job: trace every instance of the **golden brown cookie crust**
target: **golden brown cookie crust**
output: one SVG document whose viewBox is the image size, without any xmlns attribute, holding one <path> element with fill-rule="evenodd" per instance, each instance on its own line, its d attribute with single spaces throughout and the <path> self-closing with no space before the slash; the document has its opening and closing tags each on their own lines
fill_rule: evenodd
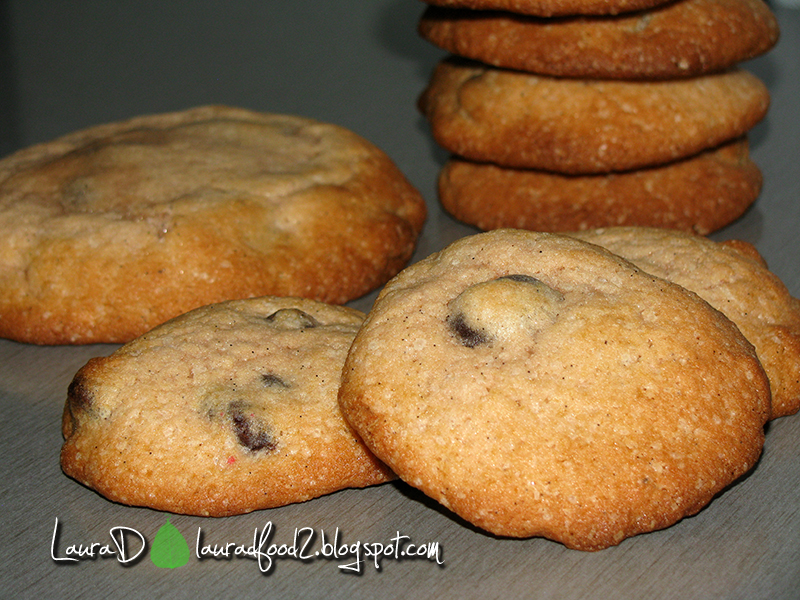
<svg viewBox="0 0 800 600">
<path fill-rule="evenodd" d="M 113 501 L 179 513 L 212 516 L 231 515 L 298 502 L 348 487 L 362 487 L 390 480 L 395 476 L 367 450 L 342 417 L 337 404 L 341 367 L 351 342 L 365 316 L 357 310 L 289 297 L 232 301 L 198 309 L 156 328 L 107 357 L 91 359 L 74 377 L 64 411 L 61 463 L 65 473 Z"/>
<path fill-rule="evenodd" d="M 750 344 L 729 320 L 684 288 L 652 276 L 596 246 L 553 234 L 500 230 L 461 239 L 441 252 L 408 267 L 386 285 L 357 335 L 346 362 L 339 399 L 345 415 L 370 448 L 403 479 L 474 524 L 500 536 L 544 536 L 582 550 L 599 550 L 635 534 L 662 528 L 700 510 L 714 495 L 754 465 L 763 443 L 763 426 L 769 413 L 769 384 Z"/>
<path fill-rule="evenodd" d="M 630 261 L 651 274 L 670 280 L 696 293 L 734 322 L 747 339 L 752 343 L 769 378 L 772 395 L 771 419 L 792 414 L 800 410 L 800 300 L 792 297 L 783 283 L 769 268 L 754 246 L 738 239 L 720 243 L 701 237 L 671 230 L 621 227 L 571 233 L 575 237 L 604 247 Z"/>
<path fill-rule="evenodd" d="M 457 219 L 484 230 L 510 227 L 540 231 L 564 231 L 623 225 L 667 227 L 706 234 L 726 226 L 741 216 L 758 197 L 762 181 L 761 171 L 749 157 L 747 139 L 740 139 L 692 157 L 662 166 L 621 173 L 571 176 L 542 171 L 503 168 L 487 163 L 475 163 L 454 157 L 445 164 L 439 176 L 439 197 L 444 208 Z"/>
<path fill-rule="evenodd" d="M 680 80 L 643 82 L 560 79 L 494 68 L 452 57 L 439 63 L 419 102 L 420 108 L 429 121 L 435 141 L 449 151 L 476 162 L 489 162 L 509 167 L 538 169 L 568 174 L 586 174 L 631 170 L 679 160 L 742 136 L 763 118 L 769 106 L 769 93 L 762 82 L 748 71 L 738 70 Z"/>
<path fill-rule="evenodd" d="M 670 0 L 424 0 L 427 4 L 444 7 L 480 10 L 502 10 L 516 13 L 547 17 L 583 14 L 595 14 L 599 15 L 616 14 L 645 9 L 664 4 Z"/>
<path fill-rule="evenodd" d="M 296 295 L 340 304 L 374 290 L 406 264 L 425 219 L 424 200 L 383 152 L 346 129 L 294 116 L 273 115 L 226 107 L 211 106 L 95 127 L 17 152 L 0 163 L 0 336 L 20 341 L 49 344 L 127 341 L 174 316 L 195 307 L 228 299 L 267 295 Z"/>
<path fill-rule="evenodd" d="M 679 0 L 650 10 L 610 17 L 536 18 L 511 13 L 444 9 L 430 6 L 419 22 L 419 33 L 428 41 L 454 54 L 503 68 L 514 69 L 552 76 L 607 79 L 663 79 L 689 77 L 723 70 L 767 52 L 778 41 L 779 29 L 775 16 L 763 0 Z"/>
</svg>

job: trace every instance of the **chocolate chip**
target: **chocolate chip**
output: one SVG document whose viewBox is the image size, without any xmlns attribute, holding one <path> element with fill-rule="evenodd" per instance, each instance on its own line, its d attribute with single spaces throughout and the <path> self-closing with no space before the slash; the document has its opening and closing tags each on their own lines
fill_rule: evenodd
<svg viewBox="0 0 800 600">
<path fill-rule="evenodd" d="M 465 346 L 472 348 L 490 341 L 488 336 L 482 332 L 469 327 L 466 323 L 463 315 L 459 314 L 452 318 L 448 318 L 448 323 L 454 334 L 458 337 L 460 342 Z"/>
<path fill-rule="evenodd" d="M 68 212 L 83 212 L 86 206 L 89 202 L 91 187 L 87 179 L 79 177 L 71 181 L 63 187 L 59 200 L 63 208 Z"/>
<path fill-rule="evenodd" d="M 541 282 L 533 276 L 522 274 L 511 274 L 503 276 L 498 279 L 506 279 L 511 280 L 517 282 L 533 284 L 540 284 Z"/>
<path fill-rule="evenodd" d="M 479 282 L 466 288 L 448 304 L 449 316 L 447 320 L 450 329 L 464 346 L 472 348 L 484 344 L 504 344 L 514 340 L 525 343 L 543 329 L 553 324 L 558 317 L 560 307 L 565 299 L 562 293 L 530 275 L 513 273 L 496 279 Z"/>
<path fill-rule="evenodd" d="M 250 413 L 246 404 L 240 401 L 235 401 L 230 403 L 228 411 L 234 431 L 240 444 L 246 448 L 254 452 L 265 450 L 269 451 L 273 450 L 277 447 L 277 443 L 272 437 L 267 427 Z"/>
<path fill-rule="evenodd" d="M 280 309 L 266 318 L 267 321 L 283 328 L 292 329 L 304 329 L 319 326 L 320 323 L 310 315 L 301 310 L 294 308 L 288 308 L 284 309 Z"/>
<path fill-rule="evenodd" d="M 263 387 L 274 388 L 278 388 L 287 389 L 291 386 L 277 375 L 273 373 L 265 373 L 261 376 Z"/>
<path fill-rule="evenodd" d="M 87 412 L 92 408 L 94 399 L 91 390 L 85 384 L 80 371 L 73 379 L 68 388 L 68 399 L 70 411 L 74 413 L 78 411 Z"/>
</svg>

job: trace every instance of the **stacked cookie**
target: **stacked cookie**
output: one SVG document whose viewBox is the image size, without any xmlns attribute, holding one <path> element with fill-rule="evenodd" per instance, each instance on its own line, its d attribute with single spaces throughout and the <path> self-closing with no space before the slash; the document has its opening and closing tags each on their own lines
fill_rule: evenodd
<svg viewBox="0 0 800 600">
<path fill-rule="evenodd" d="M 550 231 L 575 230 L 612 225 L 648 225 L 709 233 L 737 219 L 755 200 L 761 188 L 761 172 L 748 156 L 746 133 L 765 116 L 770 100 L 762 81 L 736 65 L 771 49 L 779 35 L 776 18 L 762 0 L 695 0 L 627 2 L 616 0 L 431 0 L 418 26 L 421 36 L 453 54 L 438 65 L 419 101 L 437 143 L 454 154 L 440 173 L 439 192 L 442 205 L 457 218 L 483 229 L 511 227 Z"/>
</svg>

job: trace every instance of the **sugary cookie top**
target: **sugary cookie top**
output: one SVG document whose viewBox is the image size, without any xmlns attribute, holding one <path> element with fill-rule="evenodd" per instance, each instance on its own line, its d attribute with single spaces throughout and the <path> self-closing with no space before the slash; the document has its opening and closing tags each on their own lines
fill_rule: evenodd
<svg viewBox="0 0 800 600">
<path fill-rule="evenodd" d="M 62 463 L 66 473 L 115 501 L 184 513 L 210 515 L 234 514 L 304 500 L 345 487 L 359 487 L 387 480 L 389 472 L 363 446 L 341 416 L 337 403 L 341 367 L 350 344 L 363 319 L 362 312 L 294 298 L 262 298 L 229 302 L 198 309 L 169 322 L 126 345 L 108 357 L 93 359 L 74 377 L 64 412 Z"/>
<path fill-rule="evenodd" d="M 559 235 L 499 230 L 458 241 L 440 253 L 409 267 L 387 284 L 355 340 L 344 369 L 340 399 L 345 415 L 371 449 L 403 478 L 474 524 L 500 535 L 522 536 L 543 535 L 577 548 L 599 549 L 637 533 L 666 526 L 702 507 L 718 491 L 754 464 L 763 442 L 763 426 L 769 411 L 769 387 L 751 346 L 725 317 L 683 288 L 647 274 L 598 247 Z"/>
<path fill-rule="evenodd" d="M 624 79 L 639 80 L 693 77 L 705 73 L 721 71 L 766 52 L 774 46 L 779 36 L 778 21 L 764 0 L 679 0 L 648 10 L 606 17 L 545 19 L 524 16 L 504 11 L 455 10 L 431 7 L 422 15 L 418 30 L 425 39 L 454 54 L 500 67 L 554 76 L 590 79 Z"/>
<path fill-rule="evenodd" d="M 663 164 L 692 155 L 743 135 L 765 116 L 769 103 L 769 94 L 764 83 L 747 71 L 738 69 L 691 78 L 659 81 L 636 81 L 558 78 L 493 67 L 449 56 L 438 64 L 419 100 L 419 106 L 430 123 L 432 134 L 439 145 L 462 157 L 479 162 L 496 163 L 507 167 L 537 169 L 565 174 L 584 174 L 623 171 Z"/>
<path fill-rule="evenodd" d="M 757 198 L 761 189 L 763 177 L 758 165 L 750 158 L 747 138 L 742 138 L 683 160 L 658 167 L 608 175 L 567 176 L 545 171 L 505 168 L 489 163 L 478 163 L 452 156 L 446 163 L 439 174 L 438 189 L 441 205 L 456 218 L 485 231 L 505 227 L 551 232 L 583 230 L 594 227 L 629 225 L 667 227 L 706 234 L 719 229 L 740 217 Z"/>
</svg>

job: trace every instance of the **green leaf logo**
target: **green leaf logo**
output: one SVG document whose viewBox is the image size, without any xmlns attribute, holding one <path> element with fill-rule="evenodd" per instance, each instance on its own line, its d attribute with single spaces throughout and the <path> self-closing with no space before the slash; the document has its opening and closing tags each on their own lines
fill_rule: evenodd
<svg viewBox="0 0 800 600">
<path fill-rule="evenodd" d="M 151 560 L 157 567 L 173 569 L 186 565 L 190 557 L 190 549 L 185 539 L 177 528 L 170 523 L 168 518 L 167 522 L 160 528 L 155 537 L 152 546 L 150 554 Z"/>
</svg>

